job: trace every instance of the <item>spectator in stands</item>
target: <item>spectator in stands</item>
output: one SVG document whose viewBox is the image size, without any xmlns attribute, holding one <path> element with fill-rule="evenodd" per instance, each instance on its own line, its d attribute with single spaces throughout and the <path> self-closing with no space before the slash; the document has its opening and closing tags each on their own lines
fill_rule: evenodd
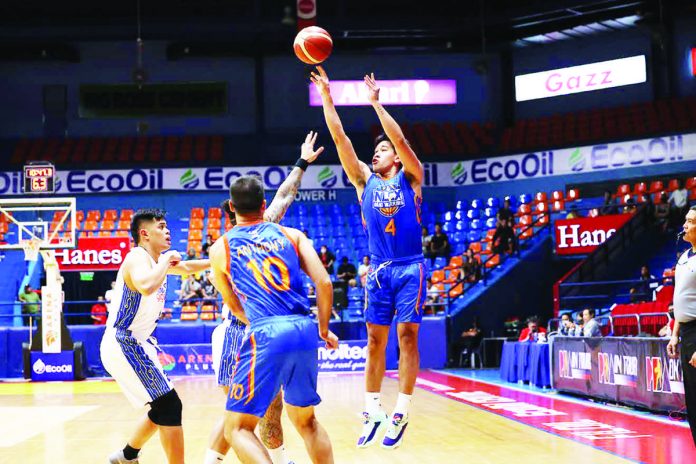
<svg viewBox="0 0 696 464">
<path fill-rule="evenodd" d="M 678 179 L 678 188 L 671 193 L 668 199 L 670 206 L 671 221 L 670 221 L 673 228 L 678 228 L 683 222 L 685 217 L 689 210 L 688 196 L 688 192 L 684 186 L 684 182 L 682 179 Z"/>
<path fill-rule="evenodd" d="M 622 209 L 623 214 L 632 214 L 636 212 L 637 211 L 637 207 L 635 202 L 633 198 L 631 197 L 630 197 L 626 199 L 624 208 Z"/>
<path fill-rule="evenodd" d="M 674 309 L 671 303 L 668 308 L 669 320 L 667 324 L 661 328 L 658 333 L 659 337 L 666 338 L 671 338 L 672 333 L 674 329 L 675 320 L 674 317 Z"/>
<path fill-rule="evenodd" d="M 341 262 L 338 268 L 337 272 L 337 276 L 339 280 L 343 282 L 343 286 L 347 292 L 348 282 L 353 279 L 354 279 L 357 274 L 356 268 L 353 264 L 349 262 L 347 257 L 341 257 Z"/>
<path fill-rule="evenodd" d="M 450 244 L 447 236 L 442 230 L 442 223 L 436 223 L 435 228 L 435 233 L 432 237 L 430 244 L 430 257 L 433 263 L 436 257 L 442 257 L 449 258 L 450 254 Z"/>
<path fill-rule="evenodd" d="M 320 251 L 319 256 L 322 263 L 324 267 L 329 275 L 334 275 L 334 269 L 335 255 L 330 251 L 326 245 L 322 245 Z"/>
<path fill-rule="evenodd" d="M 107 308 L 110 308 L 110 304 L 113 298 L 113 295 L 116 283 L 115 281 L 112 281 L 110 285 L 110 289 L 105 292 L 104 298 L 106 302 Z"/>
<path fill-rule="evenodd" d="M 429 232 L 427 226 L 422 226 L 422 237 L 421 235 L 422 249 L 425 258 L 432 258 L 431 256 L 430 245 L 432 240 L 432 236 Z"/>
<path fill-rule="evenodd" d="M 441 311 L 444 311 L 444 306 L 442 303 L 442 298 L 440 290 L 428 277 L 427 282 L 426 307 L 425 312 L 434 314 Z"/>
<path fill-rule="evenodd" d="M 538 316 L 530 316 L 527 320 L 527 327 L 522 330 L 518 339 L 519 342 L 524 342 L 531 341 L 535 342 L 540 340 L 545 340 L 546 336 L 546 330 L 544 327 L 540 327 L 539 320 Z"/>
<path fill-rule="evenodd" d="M 468 248 L 463 256 L 462 263 L 462 278 L 471 283 L 477 282 L 481 276 L 481 268 L 480 264 L 475 255 L 473 249 Z"/>
<path fill-rule="evenodd" d="M 201 284 L 203 297 L 205 299 L 202 304 L 209 304 L 217 307 L 218 291 L 211 281 L 211 274 L 210 270 L 207 270 L 203 279 L 199 283 Z"/>
<path fill-rule="evenodd" d="M 604 195 L 604 201 L 603 205 L 600 209 L 600 215 L 611 215 L 618 214 L 618 209 L 615 200 L 612 196 L 611 192 L 609 190 L 605 190 Z"/>
<path fill-rule="evenodd" d="M 183 301 L 190 301 L 196 299 L 202 298 L 203 294 L 202 289 L 200 284 L 195 277 L 196 276 L 192 274 L 187 277 L 182 286 L 180 294 L 180 299 Z"/>
<path fill-rule="evenodd" d="M 91 318 L 93 321 L 93 325 L 102 325 L 106 324 L 107 318 L 107 308 L 105 302 L 104 296 L 98 296 L 98 302 L 93 305 L 91 309 Z"/>
<path fill-rule="evenodd" d="M 449 362 L 450 366 L 454 366 L 455 360 L 459 361 L 458 358 L 465 357 L 480 346 L 483 336 L 482 332 L 478 327 L 476 318 L 475 318 L 470 329 L 462 332 L 458 340 L 454 341 L 451 346 Z"/>
<path fill-rule="evenodd" d="M 566 219 L 574 219 L 580 217 L 581 217 L 577 209 L 577 205 L 574 204 L 570 206 L 570 208 L 568 214 L 566 215 Z"/>
<path fill-rule="evenodd" d="M 308 239 L 311 246 L 314 247 L 314 240 L 310 238 L 308 230 L 305 229 L 303 232 Z"/>
<path fill-rule="evenodd" d="M 658 230 L 662 232 L 666 232 L 669 225 L 670 211 L 670 206 L 666 192 L 660 192 L 660 199 L 659 203 L 655 205 L 654 214 L 654 219 Z"/>
<path fill-rule="evenodd" d="M 40 306 L 39 304 L 41 301 L 39 294 L 29 285 L 25 285 L 24 289 L 19 293 L 18 297 L 19 301 L 25 303 L 29 303 L 22 306 L 22 314 L 26 317 L 23 317 L 23 325 L 29 325 L 29 317 L 25 316 L 37 316 L 40 312 Z"/>
<path fill-rule="evenodd" d="M 515 236 L 512 224 L 512 219 L 509 219 L 507 223 L 502 223 L 497 225 L 492 241 L 493 252 L 497 254 L 508 253 L 512 253 L 516 250 L 515 243 Z"/>
<path fill-rule="evenodd" d="M 198 259 L 197 253 L 195 249 L 190 247 L 187 253 L 184 257 L 184 260 L 193 260 Z"/>
<path fill-rule="evenodd" d="M 583 337 L 600 337 L 602 336 L 600 324 L 595 320 L 595 310 L 592 308 L 587 308 L 582 311 L 583 323 Z"/>
<path fill-rule="evenodd" d="M 571 317 L 570 313 L 565 313 L 561 315 L 560 327 L 558 331 L 560 335 L 567 336 L 574 336 L 575 332 L 575 325 Z"/>
<path fill-rule="evenodd" d="M 496 216 L 497 220 L 497 224 L 508 224 L 509 220 L 514 219 L 513 213 L 510 207 L 510 202 L 509 198 L 505 198 L 503 205 L 503 207 L 499 209 Z"/>
<path fill-rule="evenodd" d="M 213 241 L 212 236 L 211 234 L 207 234 L 205 243 L 203 243 L 202 248 L 202 257 L 204 258 L 208 258 L 208 251 L 209 247 L 213 245 Z"/>
<path fill-rule="evenodd" d="M 362 262 L 358 268 L 358 276 L 361 287 L 365 287 L 368 273 L 370 268 L 370 255 L 366 255 L 362 257 Z"/>
</svg>

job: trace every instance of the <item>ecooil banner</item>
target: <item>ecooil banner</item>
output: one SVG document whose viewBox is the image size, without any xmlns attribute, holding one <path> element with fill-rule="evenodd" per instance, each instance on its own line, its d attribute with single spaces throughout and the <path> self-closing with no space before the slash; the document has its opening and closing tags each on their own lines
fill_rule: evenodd
<svg viewBox="0 0 696 464">
<path fill-rule="evenodd" d="M 607 144 L 603 144 L 448 163 L 424 163 L 424 187 L 453 187 L 498 182 L 595 172 L 608 170 L 666 164 L 696 159 L 696 133 Z M 276 190 L 285 179 L 292 168 L 285 166 L 235 168 L 225 167 L 191 168 L 156 168 L 117 170 L 83 170 L 57 171 L 56 194 L 106 193 L 171 190 L 186 191 L 226 191 L 233 180 L 243 175 L 256 175 L 262 178 L 267 190 Z M 301 184 L 303 190 L 329 190 L 352 187 L 340 165 L 309 166 Z M 11 172 L 0 172 L 0 195 L 21 195 L 21 171 Z"/>
</svg>

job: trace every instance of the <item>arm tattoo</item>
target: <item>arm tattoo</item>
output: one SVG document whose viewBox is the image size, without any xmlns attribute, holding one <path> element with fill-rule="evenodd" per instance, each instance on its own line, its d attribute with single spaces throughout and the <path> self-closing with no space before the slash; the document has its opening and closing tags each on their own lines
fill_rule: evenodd
<svg viewBox="0 0 696 464">
<path fill-rule="evenodd" d="M 269 222 L 278 223 L 283 217 L 285 213 L 294 200 L 301 182 L 304 172 L 301 168 L 295 167 L 281 185 L 264 215 L 264 219 Z"/>
</svg>

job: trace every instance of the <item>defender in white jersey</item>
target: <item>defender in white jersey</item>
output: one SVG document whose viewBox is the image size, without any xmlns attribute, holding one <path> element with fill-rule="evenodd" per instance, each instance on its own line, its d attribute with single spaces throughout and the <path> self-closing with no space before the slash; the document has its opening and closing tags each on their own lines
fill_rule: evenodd
<svg viewBox="0 0 696 464">
<path fill-rule="evenodd" d="M 164 252 L 171 247 L 170 234 L 166 224 L 164 211 L 154 209 L 138 210 L 132 218 L 131 231 L 136 246 L 126 257 L 119 270 L 100 351 L 103 364 L 132 404 L 137 407 L 150 405 L 150 410 L 140 421 L 124 449 L 113 454 L 109 459 L 110 464 L 138 463 L 139 450 L 157 430 L 169 464 L 179 464 L 184 462 L 184 443 L 181 423 L 182 407 L 181 402 L 171 382 L 164 373 L 157 356 L 156 342 L 151 337 L 164 306 L 167 274 L 185 275 L 198 272 L 209 267 L 209 260 L 194 260 L 182 262 L 180 254 L 175 251 Z"/>
<path fill-rule="evenodd" d="M 223 308 L 223 321 L 214 331 L 211 338 L 212 345 L 213 365 L 218 383 L 227 395 L 236 360 L 247 326 L 232 314 L 226 304 Z M 301 155 L 291 172 L 279 188 L 264 215 L 264 221 L 279 223 L 294 200 L 305 170 L 323 151 L 323 146 L 314 151 L 317 133 L 310 131 L 301 147 Z M 285 454 L 281 417 L 283 404 L 280 392 L 267 410 L 258 427 L 261 441 L 268 450 L 274 464 L 292 464 Z M 230 447 L 224 435 L 224 421 L 220 419 L 211 433 L 209 447 L 205 454 L 204 464 L 216 464 L 222 462 Z M 229 199 L 222 202 L 221 207 L 228 216 L 232 225 L 236 225 L 236 216 L 230 205 Z M 216 283 L 212 272 L 210 276 L 211 282 Z"/>
</svg>

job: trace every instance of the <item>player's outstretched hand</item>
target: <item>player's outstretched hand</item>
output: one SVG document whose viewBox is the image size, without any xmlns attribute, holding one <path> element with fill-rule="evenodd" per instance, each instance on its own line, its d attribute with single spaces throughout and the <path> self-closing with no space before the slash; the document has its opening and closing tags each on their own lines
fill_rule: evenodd
<svg viewBox="0 0 696 464">
<path fill-rule="evenodd" d="M 318 133 L 316 132 L 310 131 L 307 135 L 304 142 L 301 147 L 301 158 L 310 163 L 314 162 L 319 155 L 324 151 L 324 146 L 320 147 L 314 151 L 314 145 L 316 141 Z"/>
<path fill-rule="evenodd" d="M 337 336 L 332 332 L 328 330 L 328 334 L 324 337 L 320 337 L 326 342 L 324 346 L 328 349 L 337 349 L 339 344 L 339 340 Z"/>
<path fill-rule="evenodd" d="M 313 82 L 320 94 L 325 95 L 330 95 L 329 84 L 329 79 L 325 71 L 320 65 L 316 67 L 317 72 L 312 71 L 310 74 L 310 78 L 311 82 Z"/>
<path fill-rule="evenodd" d="M 375 103 L 379 101 L 379 96 L 380 88 L 377 84 L 373 72 L 369 75 L 364 75 L 364 81 L 368 89 L 368 98 L 371 103 Z"/>
<path fill-rule="evenodd" d="M 170 267 L 174 267 L 181 262 L 182 258 L 179 252 L 172 250 L 173 251 L 169 251 L 164 254 L 165 259 L 169 262 Z"/>
</svg>

